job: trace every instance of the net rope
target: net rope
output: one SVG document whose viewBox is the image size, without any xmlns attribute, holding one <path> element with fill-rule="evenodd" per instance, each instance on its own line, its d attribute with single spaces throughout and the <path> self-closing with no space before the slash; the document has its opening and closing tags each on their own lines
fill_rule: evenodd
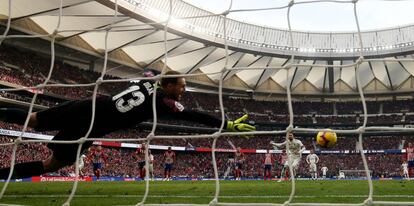
<svg viewBox="0 0 414 206">
<path fill-rule="evenodd" d="M 280 67 L 229 67 L 229 51 L 227 38 L 224 39 L 225 65 L 222 71 L 198 74 L 172 75 L 168 77 L 191 77 L 203 75 L 220 75 L 218 91 L 220 109 L 222 122 L 220 128 L 224 127 L 225 120 L 223 98 L 223 84 L 224 74 L 231 71 L 246 70 L 281 69 L 287 70 L 286 77 L 288 81 L 286 94 L 288 103 L 289 125 L 285 130 L 271 131 L 237 132 L 225 132 L 221 129 L 211 134 L 193 135 L 156 135 L 155 131 L 157 127 L 157 114 L 155 103 L 157 89 L 155 87 L 153 98 L 153 128 L 146 138 L 126 139 L 87 138 L 91 132 L 95 116 L 95 105 L 97 93 L 100 84 L 107 83 L 124 82 L 138 80 L 154 80 L 158 82 L 164 75 L 167 70 L 168 53 L 167 38 L 169 23 L 171 19 L 173 8 L 173 0 L 168 1 L 169 7 L 167 19 L 159 22 L 122 26 L 113 25 L 122 21 L 116 20 L 118 15 L 118 0 L 114 0 L 114 13 L 112 23 L 102 28 L 85 30 L 59 30 L 63 16 L 63 0 L 60 0 L 58 22 L 52 34 L 46 35 L 8 35 L 11 25 L 13 0 L 8 0 L 8 17 L 5 31 L 0 37 L 0 46 L 5 39 L 14 38 L 50 38 L 51 62 L 49 72 L 43 83 L 35 86 L 9 89 L 0 89 L 0 91 L 17 91 L 29 89 L 42 89 L 46 87 L 81 87 L 94 86 L 92 97 L 92 115 L 88 131 L 83 137 L 77 140 L 67 141 L 41 140 L 26 140 L 22 138 L 27 128 L 30 116 L 27 117 L 19 137 L 12 143 L 2 143 L 0 146 L 13 146 L 10 173 L 0 193 L 0 200 L 2 199 L 10 181 L 16 159 L 16 152 L 19 144 L 40 142 L 47 143 L 72 144 L 79 143 L 75 167 L 75 180 L 70 194 L 63 205 L 69 206 L 76 192 L 79 180 L 79 160 L 82 145 L 87 141 L 138 142 L 146 142 L 147 146 L 153 139 L 199 138 L 213 138 L 212 149 L 212 161 L 215 178 L 215 195 L 208 205 L 244 205 L 248 206 L 253 205 L 273 206 L 280 205 L 305 205 L 309 206 L 318 205 L 348 206 L 353 205 L 414 205 L 414 202 L 373 201 L 373 186 L 368 166 L 362 145 L 363 139 L 362 135 L 367 131 L 408 131 L 413 132 L 414 128 L 399 128 L 371 126 L 367 127 L 368 112 L 359 74 L 360 65 L 365 62 L 397 62 L 414 61 L 413 59 L 364 59 L 363 52 L 363 42 L 358 18 L 357 7 L 358 0 L 346 1 L 320 0 L 301 2 L 290 1 L 287 6 L 250 9 L 238 9 L 232 10 L 233 1 L 231 0 L 227 10 L 219 14 L 204 15 L 178 18 L 179 19 L 189 19 L 210 17 L 214 16 L 222 17 L 223 36 L 227 37 L 227 15 L 236 12 L 245 12 L 287 9 L 287 17 L 290 47 L 294 48 L 293 34 L 291 26 L 290 13 L 291 9 L 294 5 L 316 3 L 341 3 L 353 4 L 353 8 L 359 43 L 359 58 L 354 63 L 342 65 L 312 65 L 316 67 L 356 67 L 356 84 L 363 108 L 363 124 L 357 129 L 333 129 L 338 134 L 358 134 L 357 147 L 362 159 L 369 188 L 368 196 L 363 202 L 354 204 L 334 203 L 292 203 L 296 189 L 295 179 L 291 165 L 290 155 L 288 160 L 292 186 L 290 196 L 283 204 L 269 203 L 229 203 L 219 202 L 220 188 L 215 150 L 218 138 L 225 136 L 233 136 L 271 134 L 286 134 L 286 141 L 288 132 L 318 132 L 322 129 L 294 128 L 294 116 L 290 86 L 293 80 L 290 74 L 293 68 L 308 65 L 295 63 L 295 55 L 292 54 L 288 63 Z M 104 78 L 107 71 L 109 33 L 119 31 L 138 31 L 140 26 L 163 25 L 164 29 L 164 62 L 161 74 L 154 77 L 142 77 L 113 80 Z M 79 32 L 97 31 L 105 32 L 105 48 L 103 69 L 101 75 L 94 83 L 82 84 L 49 84 L 54 67 L 55 55 L 55 41 L 58 34 L 64 32 Z M 145 204 L 149 191 L 149 178 L 146 178 L 145 191 L 142 200 L 135 205 L 166 205 L 164 204 Z M 149 177 L 149 160 L 148 147 L 145 149 L 146 171 L 146 176 Z M 31 101 L 28 114 L 32 112 L 38 94 L 35 93 Z M 185 204 L 189 205 L 206 205 L 204 204 Z M 289 144 L 287 144 L 287 152 L 289 152 Z M 171 205 L 184 205 L 182 204 L 167 204 Z M 120 30 L 117 28 L 126 28 Z"/>
</svg>

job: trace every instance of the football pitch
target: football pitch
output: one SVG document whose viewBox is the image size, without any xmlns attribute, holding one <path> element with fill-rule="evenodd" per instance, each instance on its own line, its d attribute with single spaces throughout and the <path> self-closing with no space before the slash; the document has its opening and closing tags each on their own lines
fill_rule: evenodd
<svg viewBox="0 0 414 206">
<path fill-rule="evenodd" d="M 332 180 L 322 181 L 298 180 L 296 184 L 295 196 L 292 202 L 301 203 L 307 202 L 332 203 L 362 203 L 368 195 L 368 181 L 356 180 L 342 180 L 338 181 Z M 75 197 L 70 205 L 134 205 L 142 200 L 145 189 L 145 182 L 80 182 Z M 275 181 L 221 181 L 219 202 L 246 203 L 282 203 L 288 200 L 291 190 L 291 183 L 286 181 L 279 183 Z M 0 200 L 0 204 L 33 205 L 46 206 L 62 205 L 70 194 L 73 182 L 42 182 L 38 183 L 22 182 L 14 182 L 9 185 L 4 197 Z M 208 204 L 212 199 L 215 192 L 215 181 L 152 181 L 150 185 L 150 191 L 146 203 L 181 204 L 179 203 Z M 409 201 L 414 202 L 414 181 L 376 180 L 374 184 L 374 201 Z"/>
</svg>

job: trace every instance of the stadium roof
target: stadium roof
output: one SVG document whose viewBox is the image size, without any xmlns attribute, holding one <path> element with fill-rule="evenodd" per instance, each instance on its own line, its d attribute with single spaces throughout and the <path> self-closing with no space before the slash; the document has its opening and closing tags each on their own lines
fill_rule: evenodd
<svg viewBox="0 0 414 206">
<path fill-rule="evenodd" d="M 362 32 L 363 48 L 359 44 L 358 33 L 348 32 L 339 33 L 327 32 L 309 32 L 293 31 L 294 42 L 290 44 L 288 31 L 249 24 L 227 19 L 227 41 L 229 48 L 227 67 L 245 67 L 256 68 L 271 67 L 275 69 L 239 70 L 229 70 L 224 73 L 224 88 L 269 93 L 285 93 L 289 83 L 288 78 L 293 78 L 290 84 L 293 94 L 353 94 L 357 93 L 356 73 L 360 77 L 362 87 L 366 93 L 414 92 L 414 61 L 404 61 L 413 58 L 412 52 L 414 47 L 414 25 Z M 169 30 L 166 36 L 168 59 L 164 59 L 165 52 L 163 23 L 168 17 L 169 1 L 161 0 L 146 1 L 142 0 L 118 0 L 118 11 L 114 17 L 115 11 L 114 0 L 64 0 L 63 5 L 62 16 L 58 30 L 57 43 L 92 55 L 103 56 L 106 44 L 105 35 L 108 30 L 107 49 L 109 53 L 109 60 L 136 68 L 138 72 L 131 72 L 131 70 L 113 69 L 110 74 L 126 77 L 135 77 L 140 75 L 143 68 L 161 68 L 164 63 L 171 69 L 188 74 L 201 74 L 190 79 L 198 85 L 217 86 L 220 78 L 219 72 L 226 66 L 226 51 L 223 47 L 225 40 L 222 25 L 224 17 L 218 15 L 200 18 L 181 18 L 186 17 L 212 15 L 212 13 L 193 6 L 180 0 L 174 0 L 172 16 L 169 23 Z M 12 29 L 31 34 L 53 35 L 59 23 L 59 1 L 37 0 L 35 5 L 31 0 L 12 0 Z M 370 58 L 385 58 L 396 61 L 383 61 L 363 62 L 357 73 L 355 66 L 348 66 L 355 62 L 360 55 Z M 8 15 L 8 1 L 0 1 L 0 17 L 6 22 Z M 303 65 L 291 67 L 289 74 L 282 67 L 292 63 L 299 63 Z M 294 61 L 291 61 L 291 55 L 295 55 Z M 50 39 L 50 36 L 42 38 Z"/>
</svg>

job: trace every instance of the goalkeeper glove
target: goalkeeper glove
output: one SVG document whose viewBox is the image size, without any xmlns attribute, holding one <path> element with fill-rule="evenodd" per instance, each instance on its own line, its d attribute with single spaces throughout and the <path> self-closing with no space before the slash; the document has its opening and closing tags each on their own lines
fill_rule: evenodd
<svg viewBox="0 0 414 206">
<path fill-rule="evenodd" d="M 253 126 L 249 124 L 245 123 L 242 122 L 248 118 L 248 115 L 246 114 L 241 117 L 237 119 L 234 121 L 227 121 L 227 125 L 226 129 L 229 131 L 236 132 L 247 132 L 256 130 L 257 129 Z"/>
</svg>

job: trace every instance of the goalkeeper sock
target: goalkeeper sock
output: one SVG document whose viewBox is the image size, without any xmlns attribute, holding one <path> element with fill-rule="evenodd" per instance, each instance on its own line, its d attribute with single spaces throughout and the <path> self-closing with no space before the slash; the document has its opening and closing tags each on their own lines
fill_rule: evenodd
<svg viewBox="0 0 414 206">
<path fill-rule="evenodd" d="M 37 161 L 33 162 L 29 162 L 16 164 L 14 167 L 14 170 L 12 175 L 12 179 L 17 179 L 35 176 L 42 175 L 45 171 L 44 172 L 44 167 L 42 161 Z M 4 169 L 0 169 L 0 179 L 7 179 L 9 174 L 10 168 L 2 168 Z"/>
<path fill-rule="evenodd" d="M 27 111 L 21 109 L 11 108 L 0 108 L 0 121 L 22 125 L 25 123 L 28 113 Z"/>
</svg>

